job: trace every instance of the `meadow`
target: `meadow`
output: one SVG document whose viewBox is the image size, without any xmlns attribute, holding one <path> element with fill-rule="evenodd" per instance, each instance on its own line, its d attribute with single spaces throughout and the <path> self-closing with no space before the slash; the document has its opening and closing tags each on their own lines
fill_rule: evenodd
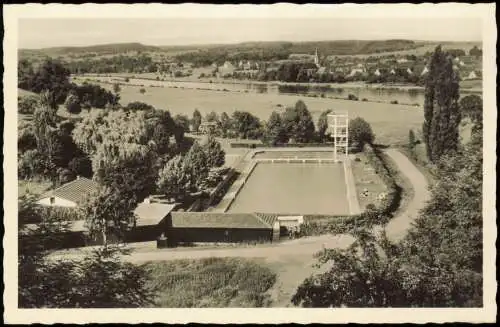
<svg viewBox="0 0 500 327">
<path fill-rule="evenodd" d="M 208 258 L 197 260 L 182 260 L 146 263 L 145 266 L 151 276 L 148 286 L 158 290 L 155 307 L 169 308 L 218 307 L 263 307 L 270 306 L 271 302 L 270 295 L 265 293 L 276 283 L 276 274 L 269 268 L 255 261 L 236 258 Z"/>
<path fill-rule="evenodd" d="M 273 110 L 283 111 L 285 107 L 294 105 L 298 100 L 304 100 L 316 124 L 321 112 L 328 109 L 345 111 L 349 113 L 350 118 L 362 117 L 370 123 L 377 137 L 376 143 L 396 143 L 407 142 L 408 130 L 412 129 L 416 130 L 421 128 L 423 120 L 423 108 L 405 105 L 322 98 L 305 97 L 298 95 L 270 94 L 259 94 L 239 92 L 231 92 L 173 88 L 149 87 L 145 84 L 146 93 L 142 94 L 138 90 L 142 87 L 123 85 L 120 93 L 122 105 L 136 101 L 141 101 L 162 109 L 169 110 L 173 115 L 178 114 L 192 115 L 193 111 L 197 108 L 203 116 L 212 111 L 220 114 L 225 111 L 229 114 L 235 111 L 248 111 L 263 120 L 267 120 Z M 106 89 L 111 89 L 112 85 L 102 84 Z"/>
</svg>

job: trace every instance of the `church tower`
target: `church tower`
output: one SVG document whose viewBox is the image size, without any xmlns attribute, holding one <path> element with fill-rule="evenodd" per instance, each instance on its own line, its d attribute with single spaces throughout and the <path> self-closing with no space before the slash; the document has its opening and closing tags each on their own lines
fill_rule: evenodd
<svg viewBox="0 0 500 327">
<path fill-rule="evenodd" d="M 319 62 L 318 49 L 316 48 L 314 60 L 315 65 L 319 68 L 320 66 Z"/>
</svg>

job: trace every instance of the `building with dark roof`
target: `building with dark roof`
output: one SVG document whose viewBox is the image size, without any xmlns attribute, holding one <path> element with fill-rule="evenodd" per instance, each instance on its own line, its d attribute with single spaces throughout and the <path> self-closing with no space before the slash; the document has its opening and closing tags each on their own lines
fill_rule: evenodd
<svg viewBox="0 0 500 327">
<path fill-rule="evenodd" d="M 48 206 L 71 207 L 77 207 L 83 203 L 88 195 L 94 192 L 98 189 L 98 183 L 92 180 L 82 177 L 76 177 L 78 178 L 57 188 L 43 194 L 37 202 L 38 204 Z"/>
<path fill-rule="evenodd" d="M 167 230 L 166 235 L 170 246 L 175 246 L 181 244 L 218 242 L 219 243 L 258 242 L 271 242 L 279 239 L 280 229 L 279 223 L 276 216 L 263 217 L 253 213 L 227 213 L 205 212 L 171 212 L 166 222 Z"/>
</svg>

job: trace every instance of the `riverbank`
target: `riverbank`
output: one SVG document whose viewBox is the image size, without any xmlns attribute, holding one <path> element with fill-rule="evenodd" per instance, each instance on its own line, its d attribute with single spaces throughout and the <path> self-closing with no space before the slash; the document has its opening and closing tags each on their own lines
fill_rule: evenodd
<svg viewBox="0 0 500 327">
<path fill-rule="evenodd" d="M 424 87 L 416 85 L 410 84 L 382 83 L 367 83 L 362 81 L 339 83 L 313 83 L 293 82 L 271 81 L 260 81 L 247 79 L 243 80 L 239 79 L 228 79 L 213 77 L 206 77 L 200 78 L 193 76 L 177 78 L 167 76 L 163 76 L 153 73 L 134 74 L 128 73 L 113 73 L 111 74 L 81 74 L 72 76 L 84 78 L 87 77 L 107 77 L 135 79 L 147 81 L 161 81 L 175 83 L 204 83 L 209 84 L 214 83 L 232 85 L 246 85 L 250 84 L 257 85 L 275 86 L 284 85 L 291 85 L 308 86 L 312 88 L 326 88 L 324 87 L 336 88 L 357 89 L 362 88 L 392 90 L 403 91 L 424 91 Z M 460 82 L 461 91 L 469 93 L 482 93 L 481 80 L 466 80 Z"/>
</svg>

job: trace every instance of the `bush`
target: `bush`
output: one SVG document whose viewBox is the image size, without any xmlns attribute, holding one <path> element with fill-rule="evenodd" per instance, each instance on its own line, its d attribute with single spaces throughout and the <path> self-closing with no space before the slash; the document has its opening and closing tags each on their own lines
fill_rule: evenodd
<svg viewBox="0 0 500 327">
<path fill-rule="evenodd" d="M 146 92 L 145 88 L 142 88 L 138 91 L 142 94 L 144 94 Z"/>
<path fill-rule="evenodd" d="M 31 115 L 33 114 L 38 104 L 38 97 L 33 95 L 29 96 L 21 97 L 18 98 L 18 111 L 20 114 Z"/>
<path fill-rule="evenodd" d="M 362 100 L 363 102 L 367 102 L 369 100 L 367 98 L 363 98 Z"/>
<path fill-rule="evenodd" d="M 390 104 L 398 104 L 398 101 L 397 100 L 394 100 L 390 101 Z"/>
<path fill-rule="evenodd" d="M 347 98 L 348 100 L 357 101 L 358 101 L 358 97 L 352 94 L 349 94 Z"/>
</svg>

